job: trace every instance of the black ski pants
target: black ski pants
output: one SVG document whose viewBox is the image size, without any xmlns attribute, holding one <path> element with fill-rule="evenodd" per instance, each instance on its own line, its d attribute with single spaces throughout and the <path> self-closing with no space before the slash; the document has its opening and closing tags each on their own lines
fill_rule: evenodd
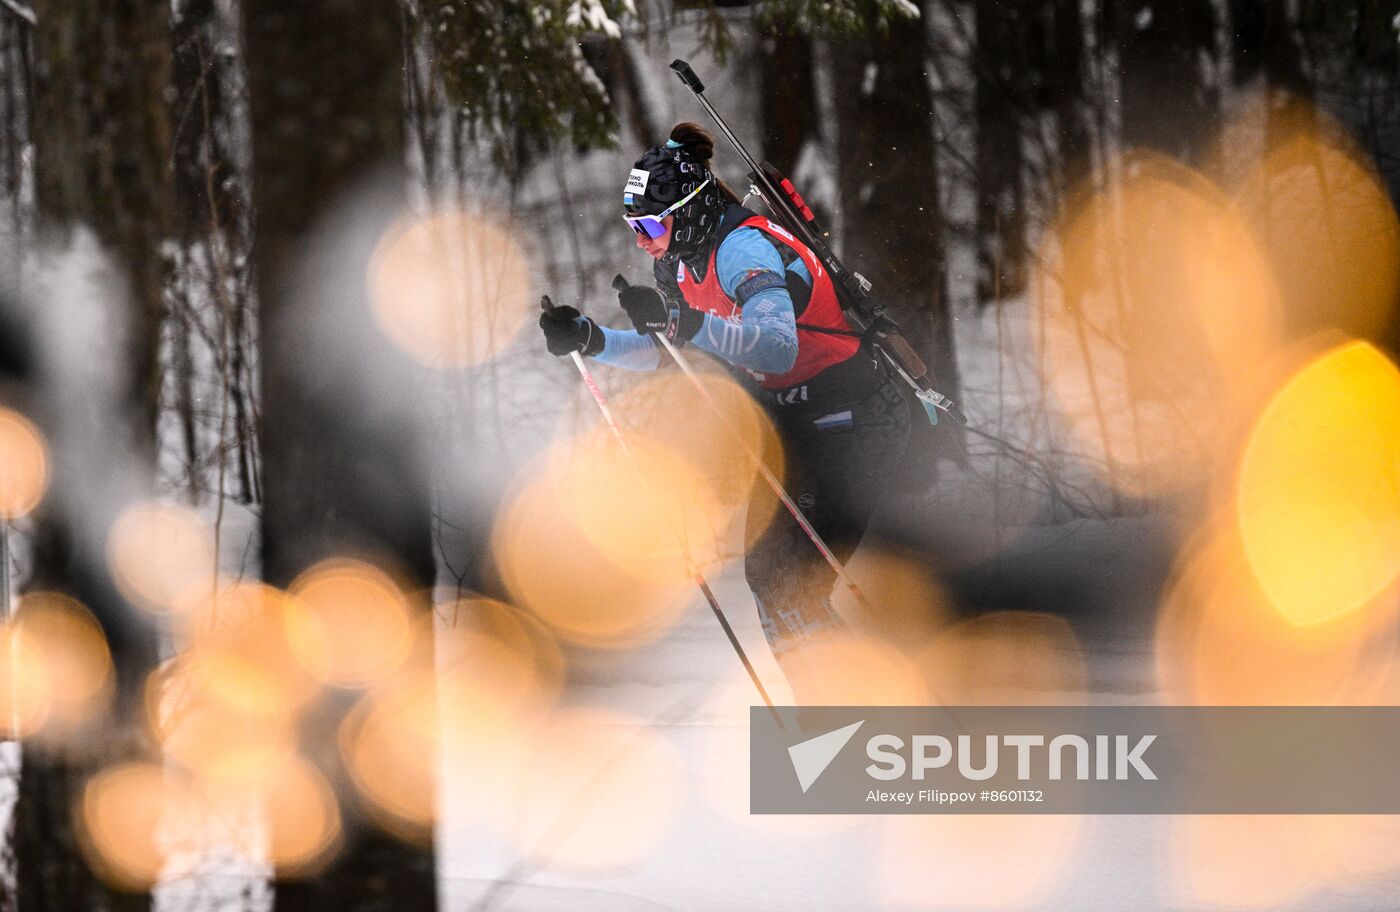
<svg viewBox="0 0 1400 912">
<path fill-rule="evenodd" d="M 909 410 L 899 385 L 886 375 L 864 396 L 849 403 L 828 395 L 797 410 L 771 409 L 786 458 L 786 489 L 843 565 L 855 551 L 882 496 L 893 486 L 909 436 Z M 754 542 L 752 524 L 771 514 L 774 518 L 746 553 L 745 576 L 756 600 L 765 636 L 799 702 L 803 701 L 797 685 L 802 643 L 844 625 L 829 601 L 837 575 L 786 508 L 777 504 L 775 515 L 763 507 L 765 501 L 771 506 L 771 492 L 760 482 L 747 516 L 752 528 L 745 541 Z"/>
</svg>

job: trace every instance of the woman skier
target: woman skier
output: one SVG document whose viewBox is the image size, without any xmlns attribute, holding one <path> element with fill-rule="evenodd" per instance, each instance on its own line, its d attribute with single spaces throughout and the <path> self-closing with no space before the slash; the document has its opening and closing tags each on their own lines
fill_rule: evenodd
<svg viewBox="0 0 1400 912">
<path fill-rule="evenodd" d="M 847 324 L 831 279 L 811 251 L 779 225 L 746 209 L 709 168 L 715 141 L 705 129 L 689 122 L 676 125 L 665 144 L 651 148 L 633 165 L 623 191 L 624 220 L 636 236 L 636 244 L 654 259 L 655 288 L 631 286 L 618 296 L 636 331 L 608 329 L 568 306 L 542 313 L 540 322 L 549 352 L 561 356 L 577 351 L 604 363 L 630 370 L 655 370 L 663 356 L 654 335 L 663 334 L 676 345 L 694 344 L 741 370 L 774 422 L 786 452 L 790 494 L 842 563 L 849 559 L 904 452 L 909 430 L 908 410 L 900 388 Z M 746 579 L 755 597 L 765 636 L 799 703 L 799 685 L 817 670 L 801 668 L 803 642 L 844 626 L 829 601 L 836 575 L 789 513 L 781 510 L 745 558 Z"/>
</svg>

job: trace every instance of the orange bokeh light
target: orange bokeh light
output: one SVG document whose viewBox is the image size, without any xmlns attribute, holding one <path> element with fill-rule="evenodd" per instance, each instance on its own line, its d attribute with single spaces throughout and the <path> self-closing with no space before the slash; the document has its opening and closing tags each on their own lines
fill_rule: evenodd
<svg viewBox="0 0 1400 912">
<path fill-rule="evenodd" d="M 684 478 L 667 475 L 660 466 L 645 466 L 645 487 L 658 488 L 663 501 L 684 501 L 685 510 L 671 509 L 670 525 L 684 530 L 694 556 L 702 566 L 735 557 L 758 539 L 780 508 L 779 501 L 761 477 L 756 457 L 760 457 L 780 483 L 787 475 L 782 441 L 768 412 L 730 375 L 702 359 L 696 361 L 696 379 L 665 371 L 650 375 L 615 397 L 615 412 L 626 419 L 629 437 L 640 437 L 648 447 L 660 447 L 684 464 Z M 640 493 L 643 484 L 632 467 L 624 467 L 623 477 Z"/>
<path fill-rule="evenodd" d="M 345 687 L 365 687 L 388 677 L 406 660 L 411 644 L 412 610 L 407 596 L 389 576 L 371 564 L 343 559 L 334 559 L 317 564 L 301 575 L 290 587 L 292 598 L 287 615 L 289 641 L 294 652 L 311 674 L 324 683 Z"/>
<path fill-rule="evenodd" d="M 423 216 L 406 217 L 391 228 L 380 242 L 370 265 L 369 282 L 374 315 L 382 331 L 397 345 L 422 364 L 440 368 L 455 368 L 483 364 L 514 338 L 531 313 L 531 266 L 519 243 L 521 232 L 511 228 L 501 216 L 457 211 L 439 211 Z"/>
<path fill-rule="evenodd" d="M 169 502 L 150 502 L 135 505 L 122 513 L 110 530 L 107 546 L 108 561 L 115 579 L 127 599 L 143 609 L 161 613 L 191 610 L 199 600 L 212 591 L 216 575 L 213 535 L 206 524 L 189 508 Z"/>
<path fill-rule="evenodd" d="M 1045 238 L 1037 306 L 1042 325 L 1037 331 L 1045 383 L 1056 399 L 1057 410 L 1083 451 L 1101 466 L 1102 477 L 1118 491 L 1135 496 L 1161 495 L 1200 481 L 1223 456 L 1219 444 L 1235 425 L 1252 385 L 1252 369 L 1276 347 L 1281 329 L 1279 293 L 1273 275 L 1250 230 L 1225 193 L 1196 172 L 1166 157 L 1134 150 L 1122 163 L 1122 179 L 1079 193 Z"/>
<path fill-rule="evenodd" d="M 1400 224 L 1385 186 L 1365 154 L 1347 136 L 1344 128 L 1313 106 L 1297 100 L 1281 105 L 1275 97 L 1263 100 L 1269 125 L 1263 152 L 1236 184 L 1232 192 L 1237 206 L 1265 256 L 1282 295 L 1290 331 L 1299 335 L 1329 328 L 1362 338 L 1382 330 L 1392 315 L 1400 290 Z"/>
<path fill-rule="evenodd" d="M 6 679 L 3 684 L 5 718 L 0 723 L 22 735 L 42 732 L 45 737 L 61 737 L 91 721 L 109 704 L 114 682 L 112 660 L 103 631 L 91 614 L 78 602 L 57 592 L 31 592 L 20 598 L 13 621 L 5 627 L 3 665 Z"/>
<path fill-rule="evenodd" d="M 1087 664 L 1080 645 L 1067 620 L 1046 613 L 1006 611 L 988 614 L 961 622 L 941 632 L 920 653 L 918 662 L 939 702 L 955 705 L 1077 705 L 1088 685 Z"/>
<path fill-rule="evenodd" d="M 1241 539 L 1252 570 L 1264 592 L 1287 620 L 1298 625 L 1318 624 L 1370 605 L 1400 574 L 1400 424 L 1400 370 L 1373 345 L 1357 342 L 1340 345 L 1300 369 L 1277 393 L 1256 422 L 1239 466 L 1236 497 Z"/>
<path fill-rule="evenodd" d="M 49 694 L 49 676 L 42 660 L 42 653 L 37 646 L 29 644 L 22 633 L 9 624 L 0 626 L 0 728 L 8 738 L 25 738 L 37 731 L 47 722 L 51 711 L 51 702 Z"/>
<path fill-rule="evenodd" d="M 437 676 L 430 668 L 398 676 L 383 692 L 365 697 L 340 727 L 340 748 L 353 783 L 385 828 L 410 841 L 426 841 L 437 816 L 437 777 L 441 754 L 441 723 Z"/>
<path fill-rule="evenodd" d="M 598 430 L 551 451 L 546 477 L 558 508 L 567 520 L 618 565 L 637 576 L 665 581 L 686 578 L 686 557 L 698 566 L 711 566 L 722 560 L 727 529 L 734 516 L 735 508 L 719 505 L 703 471 L 669 446 L 635 434 L 629 435 L 625 451 L 608 433 Z"/>
<path fill-rule="evenodd" d="M 264 809 L 266 828 L 265 856 L 282 876 L 304 876 L 314 872 L 327 862 L 339 846 L 342 830 L 342 820 L 336 796 L 326 777 L 304 758 L 293 756 L 273 769 L 256 789 Z"/>
<path fill-rule="evenodd" d="M 649 542 L 647 555 L 624 556 L 618 548 L 604 550 L 594 542 L 599 530 L 587 535 L 560 506 L 557 487 L 549 470 L 551 459 L 547 456 L 524 475 L 499 512 L 491 543 L 496 565 L 515 602 L 530 611 L 563 638 L 583 645 L 605 648 L 628 648 L 660 636 L 677 621 L 692 586 L 670 537 L 661 539 L 662 547 Z M 609 528 L 621 529 L 623 524 L 609 519 Z M 644 556 L 653 563 L 644 566 Z"/>
<path fill-rule="evenodd" d="M 444 702 L 443 715 L 449 742 L 459 747 L 503 737 L 527 727 L 555 706 L 563 688 L 564 658 L 546 628 L 507 604 L 485 599 L 473 599 L 460 606 L 461 624 L 437 632 L 439 691 Z"/>
<path fill-rule="evenodd" d="M 191 658 L 190 668 L 218 698 L 249 712 L 281 713 L 297 710 L 317 695 L 323 685 L 307 671 L 291 644 L 289 633 L 296 599 L 273 587 L 250 581 L 229 583 L 181 618 Z"/>
<path fill-rule="evenodd" d="M 1183 548 L 1158 615 L 1155 646 L 1158 682 L 1164 702 L 1201 705 L 1342 705 L 1373 702 L 1394 662 L 1394 643 L 1387 627 L 1396 607 L 1379 600 L 1362 609 L 1303 627 L 1291 622 L 1275 606 L 1261 588 L 1245 554 L 1234 515 L 1227 511 L 1207 525 Z"/>
<path fill-rule="evenodd" d="M 166 755 L 213 789 L 258 783 L 290 756 L 296 747 L 292 715 L 273 700 L 239 700 L 241 682 L 248 679 L 245 666 L 196 652 L 174 658 L 150 677 L 147 686 L 147 708 L 151 726 Z"/>
<path fill-rule="evenodd" d="M 845 564 L 846 572 L 858 585 L 865 597 L 865 605 L 861 604 L 847 586 L 838 582 L 831 593 L 831 603 L 839 614 L 861 629 L 873 633 L 891 643 L 922 643 L 931 638 L 936 631 L 948 623 L 949 598 L 925 559 L 893 549 L 880 549 L 863 546 Z"/>
<path fill-rule="evenodd" d="M 151 763 L 132 762 L 107 768 L 87 781 L 75 805 L 74 812 L 83 850 L 95 872 L 111 886 L 134 892 L 147 890 L 163 875 L 179 874 L 171 868 L 175 857 L 166 851 L 164 834 L 176 825 L 176 820 L 196 813 L 201 804 L 198 794 L 181 776 Z"/>
<path fill-rule="evenodd" d="M 50 473 L 47 447 L 41 433 L 26 417 L 10 409 L 0 408 L 0 519 L 13 519 L 26 515 L 36 507 L 46 492 Z"/>
</svg>

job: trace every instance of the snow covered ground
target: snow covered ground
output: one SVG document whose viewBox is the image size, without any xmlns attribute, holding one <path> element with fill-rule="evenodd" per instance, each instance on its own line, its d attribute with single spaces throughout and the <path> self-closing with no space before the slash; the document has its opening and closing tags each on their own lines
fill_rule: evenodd
<svg viewBox="0 0 1400 912">
<path fill-rule="evenodd" d="M 681 623 L 658 642 L 627 652 L 592 656 L 569 702 L 614 710 L 646 722 L 673 746 L 681 759 L 680 804 L 668 817 L 661 836 L 633 861 L 603 870 L 576 870 L 522 857 L 493 828 L 449 816 L 440 824 L 438 845 L 444 908 L 519 910 L 793 910 L 1025 908 L 1089 910 L 1239 908 L 1391 910 L 1400 881 L 1400 828 L 1392 818 L 986 817 L 947 815 L 920 817 L 756 817 L 747 815 L 747 682 L 707 609 L 697 601 Z M 1153 701 L 1151 642 L 1133 633 L 1114 633 L 1110 626 L 1080 638 L 1094 689 L 1055 697 L 1071 704 Z M 738 634 L 779 701 L 785 699 L 739 573 L 731 572 L 714 584 Z M 1076 559 L 1106 537 L 1121 542 L 1143 534 L 1142 522 L 1131 521 L 1073 536 L 1028 535 L 1017 549 L 1045 560 Z M 444 769 L 446 806 L 453 807 L 453 788 L 469 787 L 466 771 Z"/>
</svg>

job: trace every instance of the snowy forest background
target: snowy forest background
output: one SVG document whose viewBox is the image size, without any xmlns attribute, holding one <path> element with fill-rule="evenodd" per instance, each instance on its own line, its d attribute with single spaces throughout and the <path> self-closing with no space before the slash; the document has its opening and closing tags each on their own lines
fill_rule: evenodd
<svg viewBox="0 0 1400 912">
<path fill-rule="evenodd" d="M 834 702 L 1016 701 L 1392 702 L 1398 535 L 1393 367 L 1400 286 L 1400 3 L 1395 0 L 767 0 L 757 3 L 650 0 L 0 0 L 0 515 L 4 515 L 5 685 L 8 790 L 0 910 L 320 910 L 971 907 L 1383 908 L 1400 874 L 1400 848 L 1387 817 L 1357 822 L 943 817 L 931 823 L 761 820 L 745 816 L 747 681 L 692 591 L 587 558 L 525 479 L 598 422 L 571 364 L 547 356 L 533 324 L 541 293 L 622 326 L 608 281 L 650 271 L 617 218 L 618 186 L 632 160 L 682 119 L 712 126 L 666 64 L 688 58 L 738 135 L 796 181 L 848 262 L 871 279 L 971 425 L 920 427 L 876 532 L 852 565 L 882 612 L 865 618 L 842 592 L 836 604 L 870 636 L 849 653 Z M 1369 455 L 1348 493 L 1379 511 L 1278 558 L 1317 567 L 1364 540 L 1374 578 L 1302 582 L 1351 610 L 1287 626 L 1265 610 L 1279 590 L 1241 570 L 1239 506 L 1280 494 L 1321 502 L 1288 461 L 1256 492 L 1240 467 L 1272 396 L 1331 355 L 1354 360 L 1334 399 L 1361 404 L 1296 421 Z M 743 545 L 722 522 L 711 567 L 721 599 L 769 685 L 783 695 L 737 564 Z M 307 685 L 259 625 L 285 607 L 315 632 L 324 664 Z M 686 409 L 637 377 L 599 369 L 599 382 L 645 430 Z M 511 798 L 507 766 L 559 785 L 552 797 Z M 336 648 L 371 665 L 391 633 L 403 647 L 379 672 L 333 665 Z M 594 760 L 577 778 L 530 753 L 530 744 Z M 721 141 L 715 168 L 742 190 L 742 167 Z M 627 521 L 626 480 L 604 486 Z M 550 610 L 576 597 L 588 625 Z M 355 604 L 350 632 L 326 619 Z"/>
</svg>

